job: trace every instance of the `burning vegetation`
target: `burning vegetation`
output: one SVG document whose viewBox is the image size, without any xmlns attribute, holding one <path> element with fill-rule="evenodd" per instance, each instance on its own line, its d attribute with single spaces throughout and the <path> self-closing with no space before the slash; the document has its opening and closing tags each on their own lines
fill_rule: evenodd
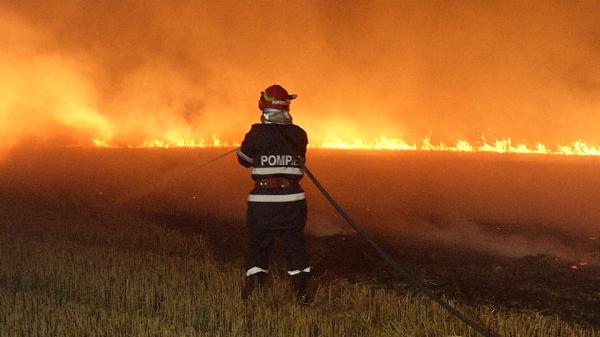
<svg viewBox="0 0 600 337">
<path fill-rule="evenodd" d="M 0 129 L 3 148 L 18 144 L 46 142 L 55 145 L 117 147 L 194 147 L 236 145 L 250 123 L 258 120 L 257 92 L 271 82 L 280 82 L 301 95 L 292 106 L 293 119 L 308 131 L 311 147 L 334 149 L 371 149 L 591 155 L 600 154 L 599 73 L 598 25 L 593 14 L 600 12 L 598 2 L 521 4 L 517 3 L 402 3 L 379 1 L 351 5 L 332 2 L 309 1 L 283 6 L 277 1 L 247 5 L 226 1 L 178 4 L 163 2 L 139 2 L 71 1 L 59 4 L 30 1 L 19 1 L 0 4 L 0 41 L 4 49 L 0 59 Z M 278 16 L 276 28 L 264 17 Z"/>
</svg>

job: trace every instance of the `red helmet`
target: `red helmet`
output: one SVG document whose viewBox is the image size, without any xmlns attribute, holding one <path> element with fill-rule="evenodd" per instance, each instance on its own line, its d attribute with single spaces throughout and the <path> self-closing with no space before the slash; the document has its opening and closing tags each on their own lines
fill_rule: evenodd
<svg viewBox="0 0 600 337">
<path fill-rule="evenodd" d="M 291 100 L 296 98 L 298 96 L 294 94 L 290 94 L 281 86 L 276 84 L 270 86 L 262 92 L 259 101 L 259 109 L 263 110 L 267 108 L 275 109 L 285 111 L 289 111 L 289 105 Z"/>
</svg>

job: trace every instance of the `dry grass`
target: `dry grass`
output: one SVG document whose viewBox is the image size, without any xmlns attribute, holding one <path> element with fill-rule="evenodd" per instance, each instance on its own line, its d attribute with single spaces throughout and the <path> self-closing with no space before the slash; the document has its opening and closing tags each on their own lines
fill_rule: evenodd
<svg viewBox="0 0 600 337">
<path fill-rule="evenodd" d="M 170 230 L 134 219 L 104 216 L 77 220 L 49 219 L 43 224 L 24 221 L 18 225 L 5 219 L 0 228 L 0 336 L 60 336 L 376 336 L 476 336 L 473 332 L 429 301 L 418 295 L 405 296 L 364 284 L 352 285 L 342 281 L 317 288 L 315 303 L 308 308 L 292 302 L 292 295 L 283 274 L 275 274 L 272 287 L 256 295 L 251 301 L 244 303 L 239 298 L 242 277 L 241 263 L 228 265 L 216 261 L 200 237 Z M 600 332 L 585 329 L 535 314 L 492 313 L 486 308 L 462 308 L 502 336 L 600 336 Z"/>
</svg>

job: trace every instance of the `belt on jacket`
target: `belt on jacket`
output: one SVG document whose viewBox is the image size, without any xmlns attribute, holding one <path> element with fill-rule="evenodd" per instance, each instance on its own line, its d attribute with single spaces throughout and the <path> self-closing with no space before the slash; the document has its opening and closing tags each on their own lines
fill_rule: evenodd
<svg viewBox="0 0 600 337">
<path fill-rule="evenodd" d="M 262 189 L 268 189 L 283 188 L 296 187 L 296 188 L 300 187 L 299 181 L 294 179 L 289 179 L 282 177 L 274 177 L 270 178 L 258 179 L 255 182 L 255 188 Z"/>
</svg>

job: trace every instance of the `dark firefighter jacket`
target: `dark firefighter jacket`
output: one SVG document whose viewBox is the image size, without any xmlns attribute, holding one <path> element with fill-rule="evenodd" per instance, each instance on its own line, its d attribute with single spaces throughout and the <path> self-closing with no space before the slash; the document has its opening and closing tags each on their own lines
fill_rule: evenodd
<svg viewBox="0 0 600 337">
<path fill-rule="evenodd" d="M 246 135 L 241 147 L 237 152 L 239 162 L 246 167 L 252 167 L 252 179 L 256 180 L 274 177 L 282 177 L 292 180 L 300 180 L 303 176 L 302 166 L 304 162 L 307 144 L 307 136 L 305 131 L 299 126 L 292 124 L 254 124 Z M 305 199 L 304 190 L 298 185 L 294 187 L 264 189 L 255 187 L 248 196 L 248 201 L 252 203 L 270 202 L 292 202 Z"/>
</svg>

